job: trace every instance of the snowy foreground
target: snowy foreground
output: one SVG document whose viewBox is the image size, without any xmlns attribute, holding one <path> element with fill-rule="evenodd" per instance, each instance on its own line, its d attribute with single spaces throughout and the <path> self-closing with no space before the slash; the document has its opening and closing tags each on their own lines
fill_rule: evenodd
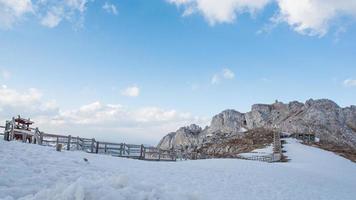
<svg viewBox="0 0 356 200">
<path fill-rule="evenodd" d="M 53 148 L 15 142 L 7 142 L 0 140 L 0 199 L 38 199 L 49 200 L 53 199 L 64 200 L 94 200 L 99 199 L 158 200 L 205 200 L 209 199 L 220 200 L 235 200 L 270 199 L 277 200 L 296 199 L 300 200 L 307 199 L 314 200 L 318 199 L 333 200 L 356 200 L 356 164 L 332 153 L 315 148 L 302 145 L 293 140 L 289 140 L 285 148 L 288 157 L 293 160 L 288 163 L 277 163 L 271 164 L 254 161 L 227 159 L 220 159 L 174 162 L 152 162 L 117 158 L 103 155 L 97 155 L 80 152 L 56 152 Z M 89 163 L 84 162 L 83 157 L 88 158 Z"/>
</svg>

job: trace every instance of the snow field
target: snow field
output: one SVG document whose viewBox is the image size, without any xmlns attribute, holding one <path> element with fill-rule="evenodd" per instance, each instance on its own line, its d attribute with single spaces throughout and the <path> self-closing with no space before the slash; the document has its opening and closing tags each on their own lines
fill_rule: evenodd
<svg viewBox="0 0 356 200">
<path fill-rule="evenodd" d="M 83 152 L 56 152 L 54 148 L 16 142 L 7 142 L 0 140 L 0 199 L 11 200 L 15 199 L 28 200 L 32 199 L 41 200 L 94 200 L 98 199 L 107 200 L 113 199 L 126 200 L 221 200 L 256 200 L 269 199 L 280 200 L 289 199 L 293 200 L 314 199 L 334 200 L 332 199 L 354 200 L 356 195 L 356 164 L 330 152 L 300 144 L 294 140 L 289 140 L 285 147 L 288 157 L 293 160 L 288 163 L 266 163 L 253 161 L 229 159 L 219 159 L 173 162 L 159 162 L 125 159 L 102 155 L 90 154 Z M 85 162 L 82 158 L 88 158 L 89 162 Z"/>
</svg>

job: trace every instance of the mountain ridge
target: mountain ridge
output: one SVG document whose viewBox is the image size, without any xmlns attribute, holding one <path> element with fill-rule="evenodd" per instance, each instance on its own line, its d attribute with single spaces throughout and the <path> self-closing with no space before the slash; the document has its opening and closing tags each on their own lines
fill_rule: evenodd
<svg viewBox="0 0 356 200">
<path fill-rule="evenodd" d="M 318 99 L 316 100 L 310 99 L 303 103 L 296 101 L 292 101 L 286 104 L 278 101 L 272 104 L 255 104 L 251 106 L 251 111 L 244 113 L 231 109 L 227 109 L 216 115 L 212 119 L 210 125 L 203 129 L 197 125 L 193 124 L 189 126 L 179 128 L 176 132 L 172 132 L 161 139 L 157 146 L 162 149 L 181 148 L 189 150 L 197 149 L 201 148 L 207 144 L 213 144 L 228 138 L 243 138 L 248 131 L 264 129 L 273 130 L 280 132 L 292 133 L 305 133 L 314 134 L 320 141 L 320 143 L 334 144 L 338 146 L 345 146 L 356 151 L 356 106 L 353 105 L 343 108 L 339 106 L 331 100 L 327 99 Z"/>
</svg>

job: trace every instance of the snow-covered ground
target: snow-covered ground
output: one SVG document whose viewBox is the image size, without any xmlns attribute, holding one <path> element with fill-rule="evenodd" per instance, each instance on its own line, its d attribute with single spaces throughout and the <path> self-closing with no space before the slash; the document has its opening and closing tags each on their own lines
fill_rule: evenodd
<svg viewBox="0 0 356 200">
<path fill-rule="evenodd" d="M 0 140 L 0 199 L 38 199 L 49 200 L 53 199 L 64 200 L 94 200 L 98 199 L 141 200 L 201 200 L 253 200 L 257 199 L 290 200 L 318 199 L 333 200 L 355 200 L 356 194 L 356 164 L 332 153 L 300 144 L 294 140 L 289 140 L 285 148 L 288 152 L 287 155 L 292 161 L 288 163 L 266 163 L 246 160 L 220 159 L 173 162 L 152 162 L 117 158 L 103 155 L 90 154 L 83 152 L 56 152 L 54 148 L 16 142 L 7 142 Z M 88 158 L 89 163 L 84 162 L 83 158 Z"/>
</svg>

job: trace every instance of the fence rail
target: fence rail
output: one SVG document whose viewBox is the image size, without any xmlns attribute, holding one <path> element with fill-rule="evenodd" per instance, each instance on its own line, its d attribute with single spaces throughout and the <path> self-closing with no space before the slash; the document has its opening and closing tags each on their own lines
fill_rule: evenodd
<svg viewBox="0 0 356 200">
<path fill-rule="evenodd" d="M 104 154 L 120 157 L 131 158 L 145 160 L 168 161 L 176 161 L 176 153 L 172 150 L 167 151 L 152 147 L 146 147 L 143 145 L 120 143 L 105 142 L 97 141 L 93 138 L 91 139 L 87 138 L 73 137 L 69 135 L 68 136 L 52 134 L 49 134 L 41 132 L 36 138 L 41 138 L 38 143 L 43 145 L 50 146 L 55 146 L 58 144 L 62 144 L 63 148 L 70 150 L 80 150 L 85 151 L 89 153 Z"/>
<path fill-rule="evenodd" d="M 38 128 L 31 128 L 25 129 L 17 128 L 12 121 L 7 121 L 6 126 L 0 126 L 4 131 L 0 131 L 0 135 L 3 135 L 5 140 L 14 140 L 14 133 L 22 136 L 22 141 L 25 142 L 29 141 L 30 143 L 37 144 L 45 146 L 52 146 L 54 147 L 61 143 L 62 148 L 68 150 L 75 150 L 84 151 L 89 153 L 104 154 L 112 155 L 113 156 L 129 158 L 145 160 L 166 161 L 176 161 L 176 155 L 174 150 L 164 151 L 154 147 L 146 147 L 143 145 L 120 143 L 106 142 L 98 141 L 94 138 L 90 139 L 88 138 L 74 137 L 70 135 L 51 134 L 39 131 Z"/>
</svg>

